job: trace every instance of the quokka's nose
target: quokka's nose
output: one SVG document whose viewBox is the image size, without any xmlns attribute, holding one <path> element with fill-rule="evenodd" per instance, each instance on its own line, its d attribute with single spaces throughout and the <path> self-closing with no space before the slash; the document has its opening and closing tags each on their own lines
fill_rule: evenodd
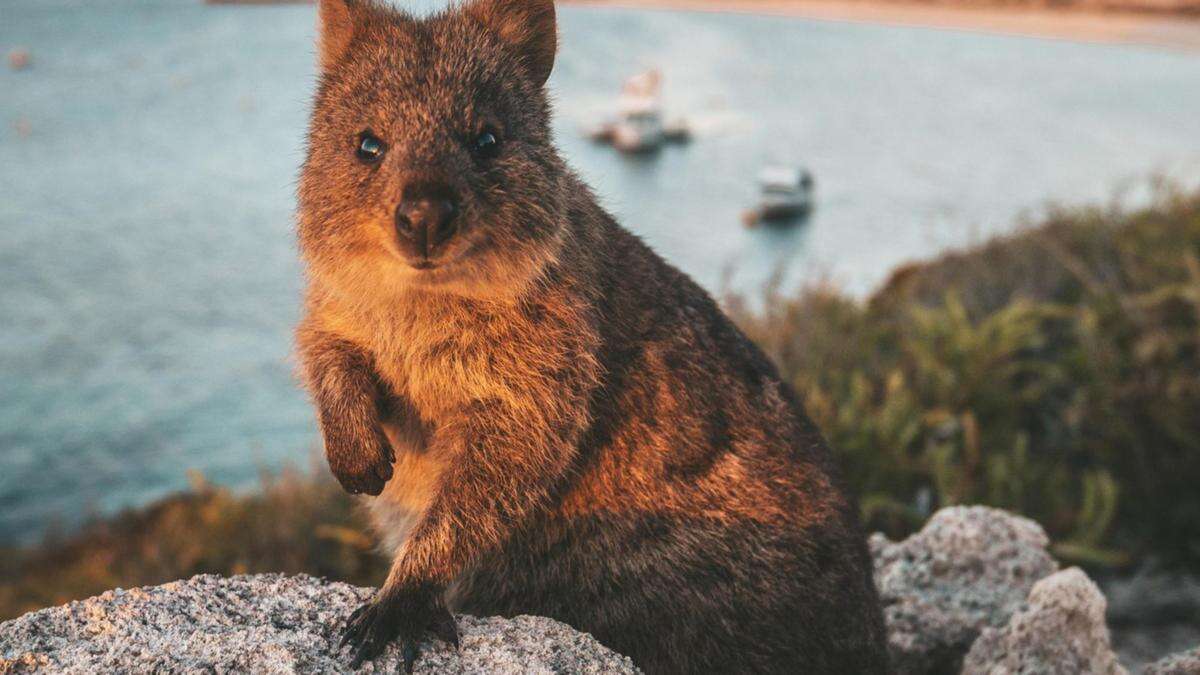
<svg viewBox="0 0 1200 675">
<path fill-rule="evenodd" d="M 458 211 L 457 201 L 449 194 L 421 194 L 403 199 L 396 209 L 396 226 L 399 233 L 412 241 L 417 252 L 427 258 L 431 255 L 438 246 L 452 237 L 457 232 L 457 223 L 456 219 Z"/>
</svg>

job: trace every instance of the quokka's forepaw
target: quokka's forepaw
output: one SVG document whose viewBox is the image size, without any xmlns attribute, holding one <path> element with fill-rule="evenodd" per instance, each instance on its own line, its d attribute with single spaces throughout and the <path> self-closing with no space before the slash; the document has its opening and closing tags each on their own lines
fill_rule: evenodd
<svg viewBox="0 0 1200 675">
<path fill-rule="evenodd" d="M 394 453 L 386 437 L 380 431 L 361 439 L 357 435 L 346 433 L 330 434 L 326 439 L 326 452 L 332 472 L 344 489 L 351 494 L 379 495 L 393 474 Z"/>
<path fill-rule="evenodd" d="M 360 606 L 349 616 L 339 647 L 350 646 L 353 651 L 352 667 L 357 669 L 364 663 L 377 657 L 385 650 L 389 642 L 397 641 L 406 673 L 411 673 L 420 654 L 420 642 L 430 634 L 458 648 L 459 643 L 457 625 L 452 615 L 440 601 L 438 594 L 427 591 L 410 593 L 381 593 L 379 597 Z"/>
<path fill-rule="evenodd" d="M 392 468 L 390 463 L 379 463 L 357 467 L 350 470 L 335 470 L 334 474 L 344 489 L 351 494 L 365 494 L 373 496 L 377 496 L 382 493 L 383 489 L 387 482 L 392 476 Z"/>
</svg>

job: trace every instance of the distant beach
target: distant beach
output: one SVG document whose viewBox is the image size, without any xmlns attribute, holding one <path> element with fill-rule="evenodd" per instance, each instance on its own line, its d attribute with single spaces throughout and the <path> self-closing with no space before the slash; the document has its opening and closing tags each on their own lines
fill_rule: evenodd
<svg viewBox="0 0 1200 675">
<path fill-rule="evenodd" d="M 963 2 L 864 0 L 567 0 L 568 4 L 587 6 L 662 9 L 685 11 L 728 12 L 788 16 L 820 20 L 926 27 L 1091 42 L 1145 45 L 1200 52 L 1200 3 L 1193 0 L 1080 0 L 1070 3 L 1016 5 L 999 2 Z"/>
<path fill-rule="evenodd" d="M 1034 0 L 1010 2 L 1003 0 L 559 0 L 565 5 L 778 15 L 820 20 L 922 27 L 1091 42 L 1141 45 L 1200 52 L 1200 0 Z M 204 0 L 209 4 L 311 4 L 312 0 Z M 405 0 L 390 0 L 402 6 Z"/>
</svg>

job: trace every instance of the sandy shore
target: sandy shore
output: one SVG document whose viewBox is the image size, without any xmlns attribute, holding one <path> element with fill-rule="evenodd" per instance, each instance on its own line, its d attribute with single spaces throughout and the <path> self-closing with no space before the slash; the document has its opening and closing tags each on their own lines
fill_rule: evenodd
<svg viewBox="0 0 1200 675">
<path fill-rule="evenodd" d="M 1091 42 L 1133 44 L 1200 52 L 1200 19 L 1185 18 L 1157 12 L 1125 12 L 1104 10 L 976 7 L 952 6 L 872 0 L 567 0 L 574 5 L 666 9 L 692 11 L 749 13 L 798 17 L 810 19 L 924 27 Z"/>
</svg>

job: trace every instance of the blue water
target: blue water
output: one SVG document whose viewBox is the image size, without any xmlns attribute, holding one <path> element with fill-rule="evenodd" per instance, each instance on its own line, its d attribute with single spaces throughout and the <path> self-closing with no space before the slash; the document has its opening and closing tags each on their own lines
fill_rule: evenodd
<svg viewBox="0 0 1200 675">
<path fill-rule="evenodd" d="M 0 72 L 0 539 L 28 540 L 54 521 L 70 526 L 86 514 L 141 503 L 184 485 L 188 468 L 232 486 L 254 481 L 259 469 L 309 461 L 317 446 L 311 414 L 291 375 L 288 334 L 297 312 L 300 279 L 290 218 L 307 103 L 312 84 L 312 6 L 207 7 L 190 0 L 3 0 L 0 4 L 0 51 L 27 46 L 34 60 L 30 70 Z M 1154 170 L 1192 180 L 1200 174 L 1200 56 L 1161 51 L 927 30 L 739 16 L 565 8 L 561 10 L 562 48 L 553 82 L 560 144 L 613 211 L 669 258 L 711 288 L 755 288 L 782 263 L 798 278 L 823 278 L 863 293 L 898 263 L 1010 229 L 1017 214 L 1052 199 L 1075 203 L 1105 198 Z M 624 76 L 655 65 L 665 72 L 667 106 L 692 118 L 697 141 L 650 160 L 626 160 L 582 140 L 577 129 L 604 111 Z M 819 208 L 809 225 L 795 232 L 745 231 L 738 217 L 754 196 L 752 177 L 764 161 L 802 161 L 818 176 Z"/>
</svg>

